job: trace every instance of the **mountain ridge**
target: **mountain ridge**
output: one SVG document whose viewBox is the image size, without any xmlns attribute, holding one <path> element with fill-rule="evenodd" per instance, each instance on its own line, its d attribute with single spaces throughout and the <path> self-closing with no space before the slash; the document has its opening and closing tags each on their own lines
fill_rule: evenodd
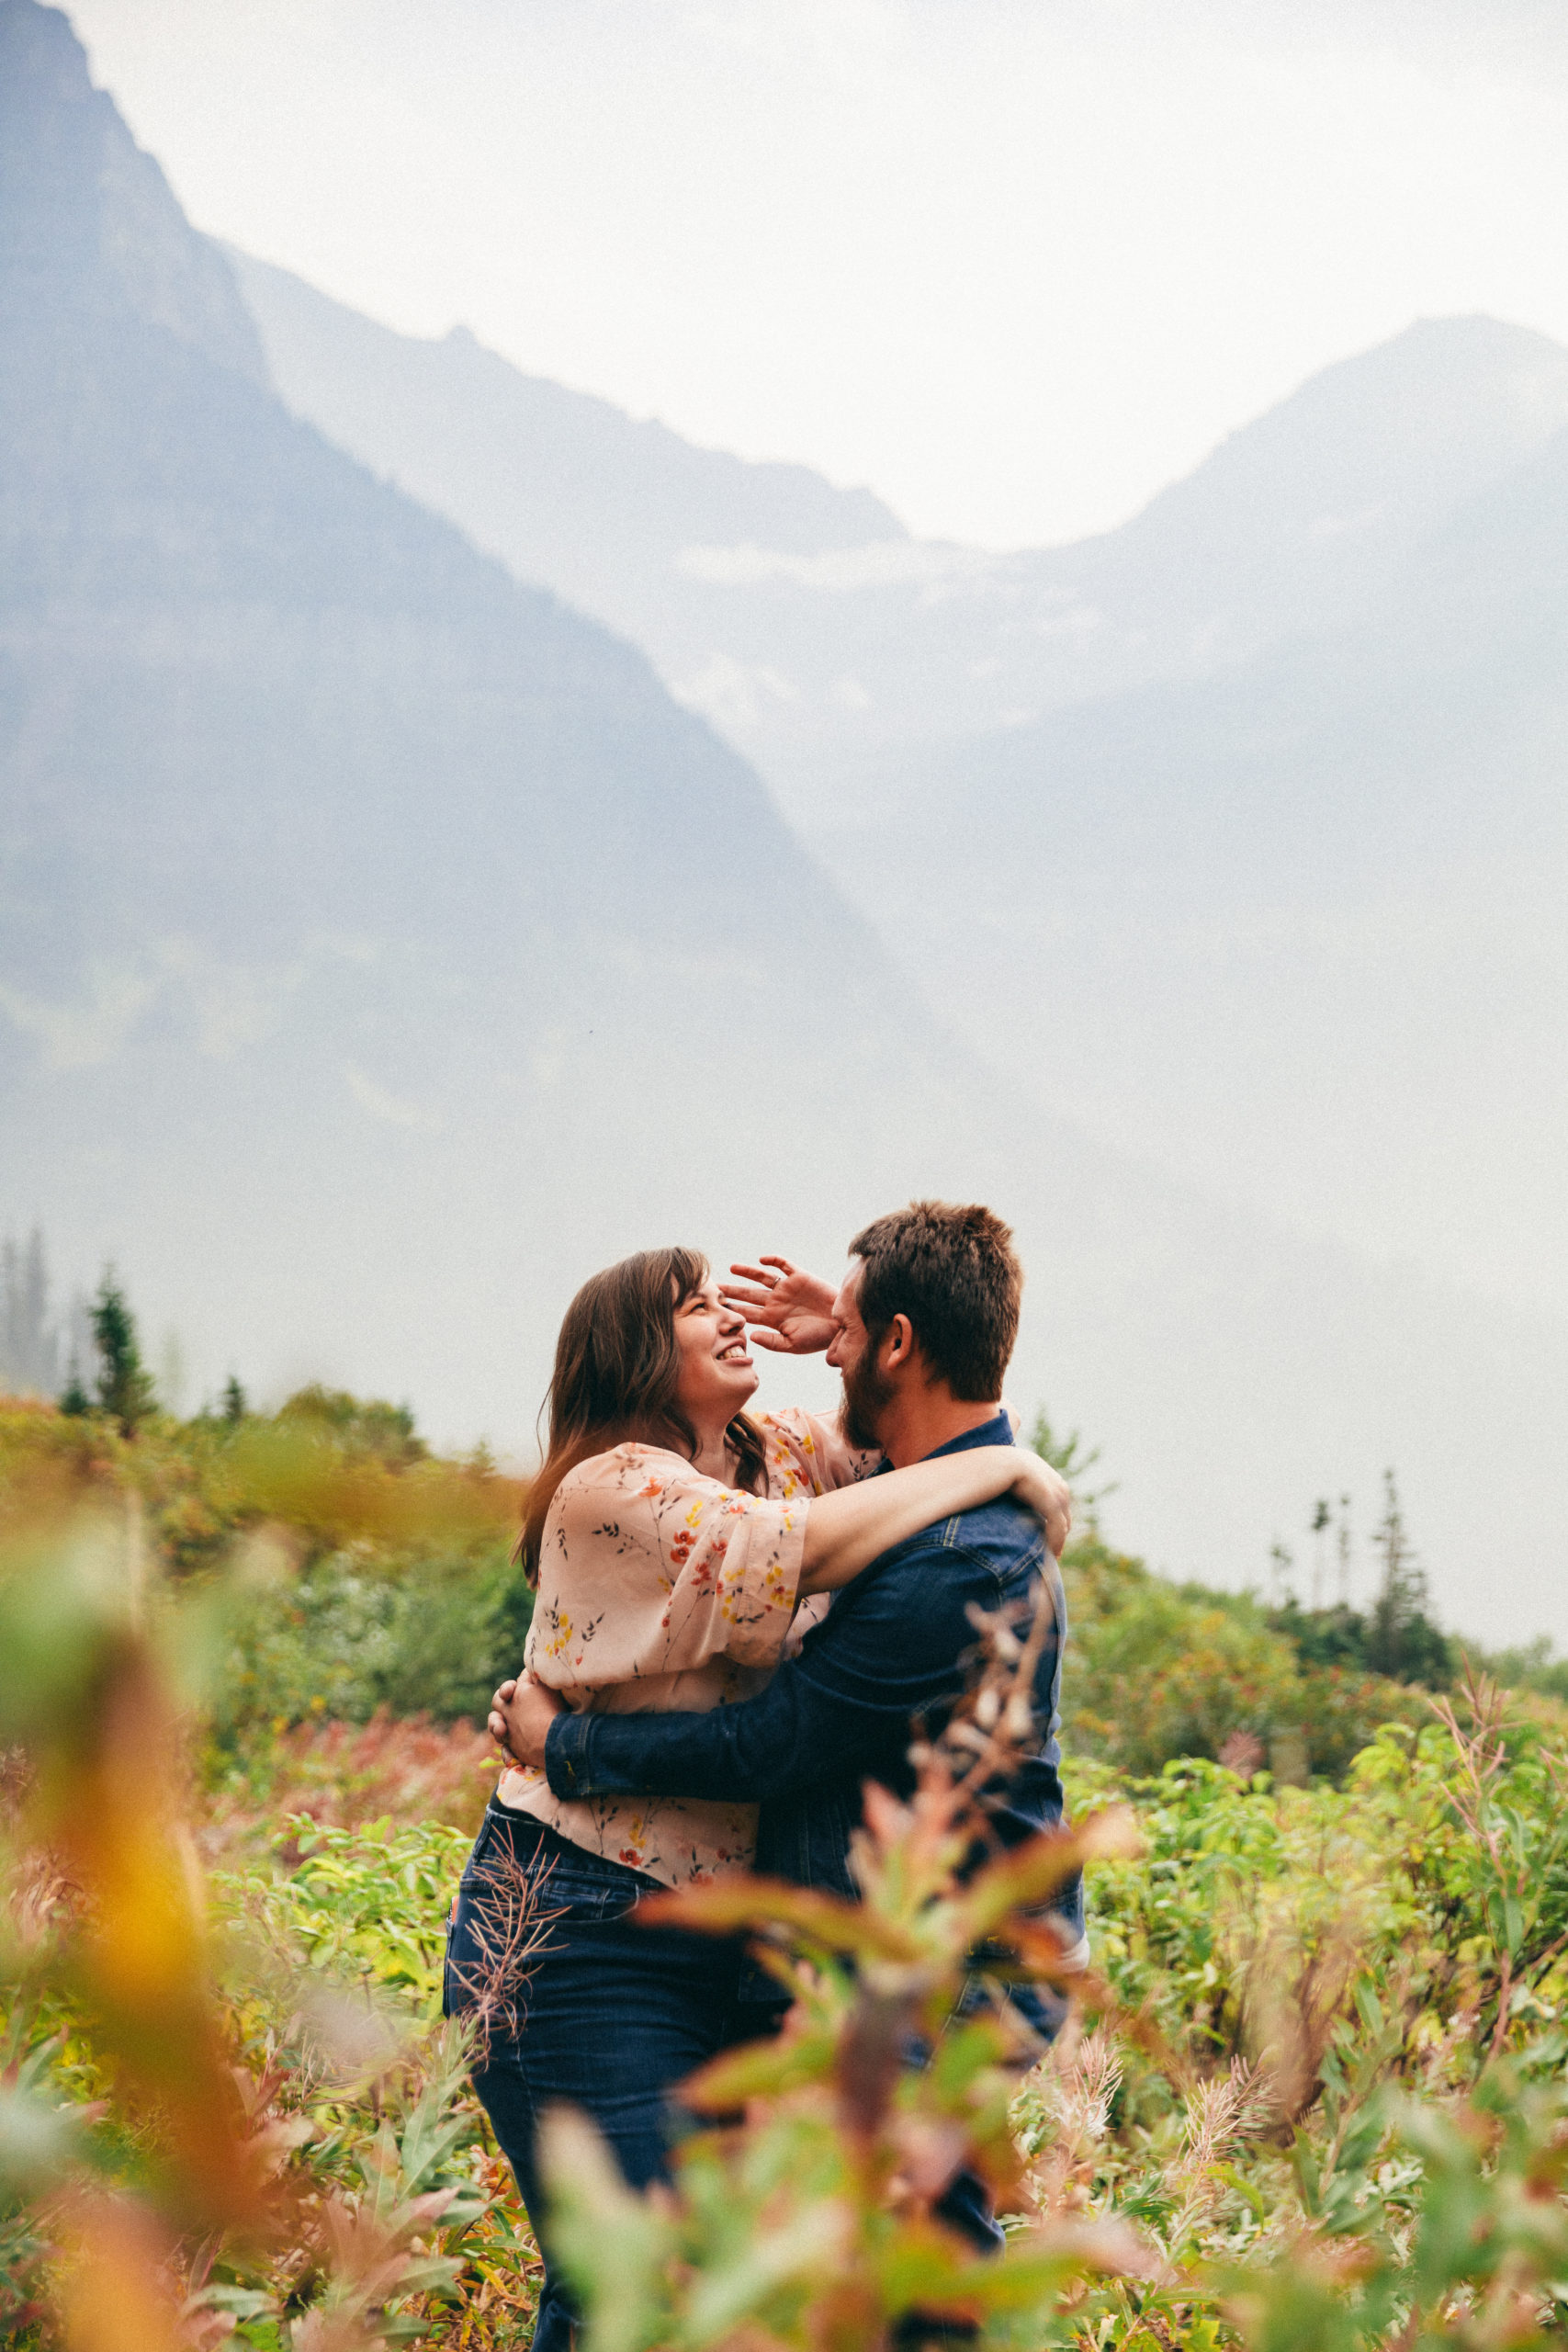
<svg viewBox="0 0 1568 2352">
<path fill-rule="evenodd" d="M 137 241 L 137 206 L 103 215 L 102 112 L 81 60 L 71 95 L 22 54 L 51 11 L 0 0 L 0 154 L 42 139 L 63 157 L 51 199 L 0 178 L 6 205 L 33 206 L 37 268 L 0 278 L 0 1227 L 44 1223 L 68 1275 L 117 1255 L 152 1328 L 175 1320 L 195 1363 L 269 1387 L 314 1373 L 415 1398 L 437 1430 L 524 1441 L 565 1298 L 590 1267 L 676 1232 L 728 1255 L 772 1245 L 829 1268 L 864 1217 L 918 1192 L 991 1199 L 1014 1220 L 1032 1278 L 1016 1379 L 1095 1428 L 1122 1476 L 1118 1530 L 1172 1566 L 1237 1577 L 1261 1564 L 1279 1516 L 1331 1483 L 1367 1495 L 1388 1458 L 1400 1464 L 1440 1596 L 1460 1595 L 1468 1553 L 1563 1524 L 1551 1446 L 1568 1350 L 1563 1331 L 1296 1241 L 1101 1147 L 1041 1104 L 1060 1076 L 1036 1037 L 980 1067 L 785 828 L 752 770 L 661 689 L 646 658 L 547 594 L 520 586 L 457 533 L 290 416 L 237 366 L 154 316 L 176 255 L 123 268 L 104 244 Z M 1562 1547 L 1554 1534 L 1513 1600 L 1520 1631 L 1543 1622 Z M 1477 1498 L 1466 1465 L 1479 1441 L 1504 1496 Z M 1006 875 L 1010 845 L 993 831 L 991 887 Z M 1456 1322 L 1468 1331 L 1462 1361 L 1439 1344 Z"/>
<path fill-rule="evenodd" d="M 1568 351 L 1536 332 L 1474 316 L 1417 322 L 1369 353 L 1321 370 L 1116 531 L 1068 548 L 995 557 L 900 538 L 805 554 L 764 547 L 748 522 L 706 544 L 673 519 L 631 567 L 619 565 L 616 516 L 587 517 L 573 548 L 573 593 L 592 610 L 614 589 L 616 624 L 646 646 L 669 685 L 757 761 L 788 814 L 897 955 L 913 922 L 928 931 L 921 974 L 928 1004 L 979 1053 L 1062 1022 L 1082 1043 L 1066 1077 L 1045 1090 L 1092 1134 L 1252 1211 L 1382 1254 L 1404 1247 L 1496 1297 L 1568 1311 L 1568 1245 L 1539 1165 L 1565 1147 L 1546 1106 L 1565 1094 L 1551 1035 L 1559 985 L 1550 951 L 1525 943 L 1555 928 L 1531 862 L 1550 851 L 1559 531 L 1568 531 L 1551 473 L 1568 419 Z M 491 542 L 515 567 L 491 444 L 448 429 L 472 470 L 462 494 L 425 478 L 422 492 L 491 515 Z M 1000 889 L 980 885 L 964 846 L 1006 809 L 1019 853 Z M 299 289 L 273 272 L 259 288 L 241 270 L 268 348 Z M 338 429 L 373 438 L 379 383 L 366 376 Z M 1447 1135 L 1437 1108 L 1455 1091 L 1479 1115 Z M 979 912 L 955 916 L 954 873 L 980 889 Z M 433 384 L 426 421 L 461 414 Z M 344 314 L 322 298 L 310 315 L 344 332 Z M 1468 1063 L 1444 1062 L 1445 1026 Z"/>
<path fill-rule="evenodd" d="M 727 532 L 709 507 L 660 508 L 660 528 L 644 530 L 632 496 L 580 503 L 575 458 L 543 414 L 475 408 L 443 358 L 452 342 L 400 337 L 321 295 L 288 273 L 237 254 L 233 259 L 283 397 L 335 439 L 471 530 L 520 576 L 542 579 L 646 648 L 673 694 L 704 712 L 760 767 L 792 818 L 810 828 L 877 812 L 883 769 L 911 745 L 1030 722 L 1048 710 L 1183 676 L 1213 675 L 1262 648 L 1374 605 L 1423 532 L 1568 423 L 1568 351 L 1535 332 L 1482 317 L 1419 322 L 1371 352 L 1320 370 L 1115 530 L 1058 548 L 998 554 L 913 538 L 892 514 L 840 507 L 837 531 L 780 530 L 742 500 Z M 538 433 L 520 504 L 514 436 Z M 540 520 L 553 478 L 570 486 L 557 521 Z M 537 386 L 490 354 L 491 379 Z M 619 483 L 637 471 L 629 440 L 614 471 Z M 593 403 L 605 434 L 620 413 Z M 623 437 L 646 430 L 622 417 Z"/>
<path fill-rule="evenodd" d="M 899 763 L 903 826 L 849 829 L 840 868 L 848 879 L 874 840 L 881 885 L 923 929 L 931 991 L 974 1036 L 1020 1033 L 994 1003 L 992 967 L 948 913 L 974 879 L 963 846 L 981 808 L 1012 831 L 1017 863 L 995 896 L 998 923 L 1010 925 L 1014 1003 L 1049 1002 L 1084 1049 L 1063 1104 L 1111 1143 L 1158 1127 L 1175 1139 L 1168 1161 L 1213 1189 L 1247 1172 L 1241 1197 L 1279 1202 L 1290 1217 L 1454 1266 L 1494 1295 L 1561 1311 L 1568 1297 L 1568 1242 L 1552 1174 L 1568 1147 L 1561 1040 L 1568 1023 L 1568 961 L 1556 912 L 1568 876 L 1562 778 L 1568 764 L 1568 432 L 1558 432 L 1422 537 L 1380 606 L 1332 629 L 1269 649 L 1219 678 L 1156 685 Z M 909 846 L 940 818 L 956 843 L 939 880 Z M 1050 867 L 1054 902 L 1029 904 L 1029 881 Z"/>
</svg>

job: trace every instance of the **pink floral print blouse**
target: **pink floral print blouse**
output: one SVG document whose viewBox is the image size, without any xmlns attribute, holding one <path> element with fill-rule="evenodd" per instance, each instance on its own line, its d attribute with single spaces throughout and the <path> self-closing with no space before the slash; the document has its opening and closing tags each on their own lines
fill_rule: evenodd
<svg viewBox="0 0 1568 2352">
<path fill-rule="evenodd" d="M 826 1610 L 825 1596 L 796 1604 L 809 1498 L 867 1476 L 882 1457 L 851 1449 L 830 1421 L 788 1408 L 761 1418 L 768 1492 L 761 1496 L 726 1487 L 672 1452 L 630 1442 L 581 1464 L 561 1481 L 545 1524 L 538 1594 L 526 1648 L 526 1664 L 573 1707 L 610 1711 L 698 1711 L 750 1696 L 762 1687 L 789 1643 Z M 676 1886 L 750 1866 L 755 1843 L 756 1808 L 750 1804 L 669 1798 L 561 1800 L 537 1770 L 512 1767 L 497 1790 L 502 1802 L 530 1813 L 578 1845 Z"/>
</svg>

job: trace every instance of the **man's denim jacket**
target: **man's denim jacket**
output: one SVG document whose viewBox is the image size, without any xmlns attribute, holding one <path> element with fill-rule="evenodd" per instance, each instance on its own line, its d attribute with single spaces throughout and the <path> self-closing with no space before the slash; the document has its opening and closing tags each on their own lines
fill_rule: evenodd
<svg viewBox="0 0 1568 2352">
<path fill-rule="evenodd" d="M 905 1797 L 915 1786 L 908 1752 L 915 1725 L 938 1733 L 968 1679 L 978 1640 L 968 1608 L 1032 1610 L 1043 1576 L 1051 1586 L 1056 1622 L 1043 1651 L 1035 1685 L 1039 1747 L 995 1796 L 990 1818 L 998 1838 L 1010 1846 L 1060 1820 L 1063 1808 L 1057 1736 L 1066 1607 L 1059 1576 L 1036 1518 L 1008 1497 L 935 1525 L 886 1553 L 836 1596 L 829 1614 L 755 1698 L 703 1713 L 562 1713 L 550 1727 L 545 1760 L 550 1787 L 564 1799 L 651 1793 L 760 1803 L 757 1871 L 854 1898 L 848 1852 L 867 1778 Z M 938 1454 L 1014 1441 L 1008 1415 L 1003 1414 L 935 1450 Z M 1063 1887 L 1051 1906 L 1076 1939 L 1084 1932 L 1081 1883 Z"/>
</svg>

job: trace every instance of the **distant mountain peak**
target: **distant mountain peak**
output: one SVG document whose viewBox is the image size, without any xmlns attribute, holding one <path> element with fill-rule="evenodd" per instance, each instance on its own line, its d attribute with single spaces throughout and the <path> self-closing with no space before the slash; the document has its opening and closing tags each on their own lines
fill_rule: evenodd
<svg viewBox="0 0 1568 2352">
<path fill-rule="evenodd" d="M 1419 320 L 1371 348 L 1320 368 L 1263 415 L 1228 435 L 1191 474 L 1159 493 L 1134 521 L 1099 544 L 1121 548 L 1172 534 L 1222 543 L 1229 564 L 1246 541 L 1279 543 L 1280 537 L 1317 537 L 1343 517 L 1378 517 L 1419 530 L 1483 491 L 1568 424 L 1568 349 L 1543 334 L 1480 314 Z"/>
<path fill-rule="evenodd" d="M 96 312 L 128 311 L 228 368 L 265 386 L 269 379 L 259 337 L 221 254 L 190 229 L 157 161 L 139 148 L 110 97 L 93 85 L 86 53 L 64 13 L 33 0 L 0 0 L 0 275 L 25 307 L 45 304 Z"/>
</svg>

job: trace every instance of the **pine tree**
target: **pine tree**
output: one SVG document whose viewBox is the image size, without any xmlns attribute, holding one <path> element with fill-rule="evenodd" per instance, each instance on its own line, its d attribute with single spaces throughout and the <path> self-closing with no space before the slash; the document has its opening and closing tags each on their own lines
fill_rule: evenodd
<svg viewBox="0 0 1568 2352">
<path fill-rule="evenodd" d="M 77 1418 L 84 1417 L 92 1410 L 92 1401 L 83 1383 L 78 1360 L 73 1355 L 67 1385 L 59 1400 L 59 1409 L 63 1416 Z"/>
<path fill-rule="evenodd" d="M 1327 1498 L 1319 1498 L 1315 1503 L 1309 1531 L 1314 1540 L 1312 1583 L 1312 1609 L 1315 1614 L 1323 1605 L 1323 1581 L 1324 1533 L 1331 1526 L 1331 1510 Z"/>
<path fill-rule="evenodd" d="M 8 1237 L 0 1247 L 0 1382 L 20 1385 L 22 1378 L 19 1358 L 20 1273 L 18 1256 L 15 1241 Z"/>
<path fill-rule="evenodd" d="M 1382 1570 L 1379 1591 L 1367 1623 L 1367 1658 L 1371 1669 L 1395 1679 L 1440 1687 L 1450 1678 L 1453 1666 L 1452 1646 L 1428 1613 L 1428 1581 L 1406 1532 L 1393 1470 L 1385 1472 L 1384 1515 L 1373 1537 L 1374 1549 L 1382 1555 Z"/>
<path fill-rule="evenodd" d="M 1086 1477 L 1099 1464 L 1101 1457 L 1099 1447 L 1085 1450 L 1080 1432 L 1075 1430 L 1064 1437 L 1057 1436 L 1043 1405 L 1037 1409 L 1034 1424 L 1023 1442 L 1063 1476 L 1073 1489 L 1075 1510 L 1091 1529 L 1097 1525 L 1098 1505 L 1116 1490 L 1115 1481 L 1090 1489 Z"/>
<path fill-rule="evenodd" d="M 142 1365 L 135 1320 L 111 1265 L 106 1268 L 90 1316 L 99 1361 L 98 1400 L 101 1408 L 118 1419 L 124 1436 L 132 1437 L 138 1425 L 157 1409 L 153 1380 Z"/>
<path fill-rule="evenodd" d="M 48 1319 L 49 1281 L 42 1232 L 35 1226 L 23 1250 L 8 1238 L 0 1249 L 0 1383 L 9 1383 L 25 1393 L 47 1395 L 52 1391 L 59 1374 L 60 1342 Z"/>
<path fill-rule="evenodd" d="M 245 1419 L 249 1409 L 246 1395 L 237 1376 L 231 1374 L 223 1390 L 220 1408 L 222 1419 L 231 1426 L 237 1425 Z"/>
</svg>

